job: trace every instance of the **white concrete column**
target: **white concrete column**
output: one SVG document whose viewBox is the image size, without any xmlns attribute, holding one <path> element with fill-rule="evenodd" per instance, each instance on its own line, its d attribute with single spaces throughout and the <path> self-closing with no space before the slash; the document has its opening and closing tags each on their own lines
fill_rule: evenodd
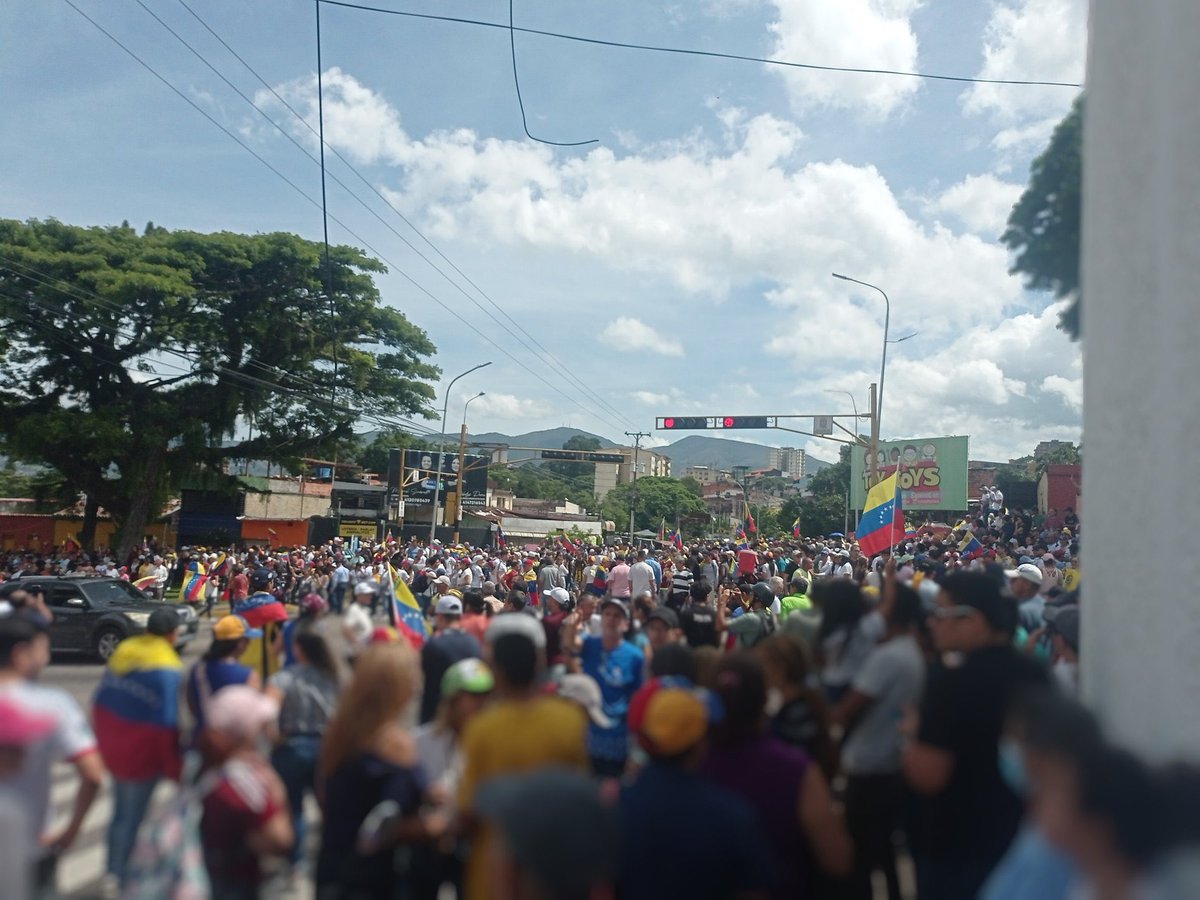
<svg viewBox="0 0 1200 900">
<path fill-rule="evenodd" d="M 1200 758 L 1200 102 L 1200 3 L 1195 0 L 1092 0 L 1084 139 L 1084 205 L 1082 275 L 1084 348 L 1083 657 L 1084 690 L 1116 739 L 1154 758 Z"/>
</svg>

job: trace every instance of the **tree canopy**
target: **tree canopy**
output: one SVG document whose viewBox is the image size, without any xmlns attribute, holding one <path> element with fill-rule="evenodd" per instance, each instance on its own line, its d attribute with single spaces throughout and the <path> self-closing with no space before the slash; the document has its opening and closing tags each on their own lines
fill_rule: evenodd
<svg viewBox="0 0 1200 900">
<path fill-rule="evenodd" d="M 616 486 L 606 494 L 601 505 L 602 518 L 616 522 L 619 530 L 628 523 L 630 508 L 636 497 L 635 518 L 635 530 L 657 530 L 665 519 L 668 528 L 673 528 L 678 517 L 706 511 L 702 500 L 681 481 L 670 477 L 648 476 L 638 479 L 635 486 L 633 482 L 626 482 Z"/>
<path fill-rule="evenodd" d="M 1080 233 L 1081 225 L 1083 100 L 1080 96 L 1071 111 L 1054 130 L 1049 146 L 1032 164 L 1029 184 L 1013 209 L 1001 240 L 1014 254 L 1012 272 L 1024 275 L 1028 289 L 1052 291 L 1057 298 L 1071 298 L 1072 302 L 1062 314 L 1060 327 L 1076 339 L 1081 333 L 1081 299 L 1079 295 Z"/>
<path fill-rule="evenodd" d="M 140 541 L 145 523 L 182 480 L 203 470 L 219 476 L 228 459 L 263 458 L 294 467 L 301 456 L 324 452 L 352 439 L 352 424 L 362 416 L 430 415 L 433 343 L 398 311 L 383 306 L 373 279 L 385 266 L 353 247 L 331 247 L 327 273 L 321 245 L 286 233 L 248 235 L 165 230 L 151 225 L 140 235 L 128 226 L 83 228 L 52 221 L 0 221 L 0 437 L 17 458 L 50 466 L 108 510 L 120 526 L 118 551 L 125 552 Z M 253 438 L 237 439 L 251 425 Z"/>
<path fill-rule="evenodd" d="M 786 500 L 780 512 L 780 522 L 790 528 L 792 522 L 799 518 L 801 533 L 806 536 L 827 535 L 836 531 L 842 531 L 846 522 L 846 505 L 850 482 L 850 452 L 848 446 L 842 446 L 837 462 L 821 470 L 809 480 L 809 496 Z"/>
</svg>

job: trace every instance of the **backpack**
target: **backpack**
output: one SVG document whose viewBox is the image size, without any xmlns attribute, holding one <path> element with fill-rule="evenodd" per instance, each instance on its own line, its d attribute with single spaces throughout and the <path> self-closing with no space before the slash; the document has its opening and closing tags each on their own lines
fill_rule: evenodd
<svg viewBox="0 0 1200 900">
<path fill-rule="evenodd" d="M 149 816 L 141 826 L 129 863 L 125 885 L 120 896 L 125 900 L 209 900 L 211 893 L 200 834 L 200 823 L 205 795 L 214 787 L 220 776 L 219 770 L 196 782 L 189 774 L 198 767 L 198 761 L 188 760 L 179 790 L 165 807 Z"/>
</svg>

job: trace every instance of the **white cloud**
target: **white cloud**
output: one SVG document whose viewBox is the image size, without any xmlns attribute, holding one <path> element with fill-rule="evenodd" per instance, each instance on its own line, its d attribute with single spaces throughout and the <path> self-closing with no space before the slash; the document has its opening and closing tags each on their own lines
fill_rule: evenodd
<svg viewBox="0 0 1200 900">
<path fill-rule="evenodd" d="M 722 148 L 696 137 L 645 147 L 636 155 L 619 156 L 605 146 L 580 155 L 560 156 L 544 145 L 479 137 L 465 129 L 414 139 L 404 132 L 392 107 L 349 75 L 334 69 L 326 78 L 326 134 L 331 143 L 371 162 L 395 166 L 395 188 L 382 188 L 392 201 L 441 239 L 587 255 L 614 269 L 669 281 L 701 302 L 721 301 L 732 289 L 754 285 L 770 303 L 824 319 L 859 294 L 827 276 L 834 269 L 881 284 L 908 306 L 900 315 L 924 319 L 922 330 L 949 333 L 1000 313 L 1006 306 L 1022 302 L 1019 282 L 1007 274 L 1007 252 L 996 244 L 937 225 L 925 226 L 907 213 L 875 166 L 799 159 L 804 139 L 797 126 L 768 114 L 750 117 L 730 108 L 717 113 L 726 135 Z M 280 91 L 300 108 L 313 109 L 315 78 L 285 84 Z"/>
<path fill-rule="evenodd" d="M 769 26 L 776 39 L 770 56 L 774 59 L 836 66 L 881 68 L 914 72 L 918 66 L 918 42 L 910 20 L 921 0 L 774 0 L 778 18 Z M 821 106 L 855 110 L 876 117 L 886 117 L 917 92 L 919 80 L 811 70 L 775 68 L 786 81 L 794 105 L 798 111 Z"/>
<path fill-rule="evenodd" d="M 326 78 L 327 139 L 366 162 L 391 167 L 381 178 L 391 201 L 440 241 L 529 260 L 592 267 L 628 287 L 639 314 L 612 318 L 597 337 L 611 349 L 641 353 L 656 380 L 615 385 L 635 408 L 681 414 L 760 413 L 780 394 L 779 378 L 792 369 L 819 388 L 844 386 L 865 401 L 865 385 L 877 378 L 884 304 L 874 291 L 830 278 L 832 270 L 884 286 L 892 300 L 892 335 L 918 330 L 920 337 L 890 350 L 884 432 L 891 434 L 987 434 L 992 452 L 1020 450 L 1028 437 L 1078 438 L 1078 413 L 1060 400 L 1050 376 L 1078 377 L 1078 348 L 1056 330 L 1057 308 L 1010 317 L 1030 305 L 994 236 L 1018 187 L 991 176 L 968 177 L 927 203 L 978 234 L 916 219 L 905 210 L 880 170 L 839 160 L 805 160 L 805 138 L 795 125 L 768 114 L 750 117 L 735 109 L 716 110 L 723 139 L 711 143 L 695 135 L 619 154 L 607 146 L 567 155 L 534 143 L 480 137 L 465 128 L 410 137 L 385 99 L 336 69 Z M 748 373 L 706 370 L 699 353 L 679 361 L 701 322 L 712 324 L 705 341 L 739 340 L 739 358 L 765 350 Z M 280 89 L 298 109 L 313 109 L 312 78 Z M 771 326 L 752 331 L 738 326 L 767 316 Z M 823 396 L 799 408 L 827 409 L 831 398 Z M 517 404 L 502 411 L 515 418 L 534 412 Z M 719 308 L 733 294 L 739 305 Z"/>
<path fill-rule="evenodd" d="M 1041 386 L 1042 390 L 1048 393 L 1059 395 L 1066 404 L 1073 410 L 1077 412 L 1082 411 L 1082 379 L 1068 379 L 1058 375 L 1050 375 L 1043 380 Z"/>
<path fill-rule="evenodd" d="M 534 399 L 520 398 L 512 394 L 496 392 L 489 392 L 472 403 L 470 412 L 472 416 L 478 414 L 508 420 L 524 420 L 534 418 L 545 418 L 550 411 L 545 403 Z"/>
<path fill-rule="evenodd" d="M 1087 0 L 995 0 L 984 38 L 983 61 L 977 77 L 993 79 L 1014 79 L 1082 83 L 1084 77 L 1087 34 Z M 1035 150 L 1045 143 L 1054 125 L 1067 111 L 1078 91 L 1072 88 L 975 84 L 962 95 L 967 113 L 988 113 L 1001 129 L 992 142 L 997 150 Z"/>
<path fill-rule="evenodd" d="M 644 390 L 638 390 L 632 392 L 630 396 L 637 402 L 647 406 L 656 407 L 661 407 L 672 400 L 672 395 L 667 393 L 661 393 Z"/>
<path fill-rule="evenodd" d="M 598 335 L 599 340 L 613 350 L 620 352 L 632 352 L 645 351 L 670 356 L 680 357 L 684 355 L 682 344 L 676 340 L 665 337 L 652 327 L 636 318 L 622 316 L 609 323 Z"/>
<path fill-rule="evenodd" d="M 930 206 L 932 211 L 944 213 L 954 216 L 975 234 L 988 239 L 997 239 L 1003 231 L 1012 208 L 1022 193 L 1024 186 L 1001 180 L 992 174 L 968 175 L 963 181 L 952 186 L 934 200 Z"/>
</svg>

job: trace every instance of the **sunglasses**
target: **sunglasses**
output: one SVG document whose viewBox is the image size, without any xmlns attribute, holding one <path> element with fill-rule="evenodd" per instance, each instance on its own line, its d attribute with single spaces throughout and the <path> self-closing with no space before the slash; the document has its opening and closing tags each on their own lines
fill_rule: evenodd
<svg viewBox="0 0 1200 900">
<path fill-rule="evenodd" d="M 960 606 L 943 607 L 939 607 L 933 610 L 932 617 L 939 620 L 966 619 L 979 611 L 973 607 L 958 605 Z"/>
</svg>

